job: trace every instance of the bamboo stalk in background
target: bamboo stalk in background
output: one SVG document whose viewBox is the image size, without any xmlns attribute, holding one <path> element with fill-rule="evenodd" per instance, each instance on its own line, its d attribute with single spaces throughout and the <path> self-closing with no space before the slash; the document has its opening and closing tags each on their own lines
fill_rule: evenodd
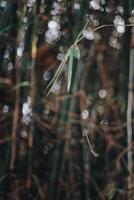
<svg viewBox="0 0 134 200">
<path fill-rule="evenodd" d="M 27 185 L 28 190 L 31 186 L 32 170 L 32 158 L 33 142 L 34 136 L 33 134 L 34 130 L 34 126 L 33 115 L 31 118 L 31 123 L 29 135 L 28 140 L 28 147 L 29 151 L 28 164 L 29 169 L 28 170 Z M 31 102 L 32 109 L 34 109 L 35 99 L 35 77 L 34 68 L 35 64 L 36 46 L 37 38 L 35 37 L 33 37 L 32 46 L 32 57 L 31 72 L 31 88 L 30 92 Z"/>
<path fill-rule="evenodd" d="M 33 7 L 33 19 L 34 17 L 32 28 L 32 33 L 31 37 L 32 37 L 31 49 L 32 49 L 31 53 L 32 57 L 31 64 L 31 75 L 30 79 L 31 83 L 30 93 L 31 101 L 32 111 L 33 113 L 35 102 L 35 71 L 34 69 L 36 60 L 37 44 L 36 30 L 37 22 L 37 4 L 36 1 Z M 29 190 L 31 188 L 32 180 L 32 162 L 33 164 L 32 157 L 33 148 L 34 132 L 34 123 L 33 116 L 31 116 L 30 133 L 29 131 L 28 142 L 28 148 L 29 152 L 28 159 L 28 172 L 27 181 L 26 185 Z"/>
<path fill-rule="evenodd" d="M 131 198 L 131 192 L 134 183 L 133 176 L 133 163 L 132 146 L 133 139 L 132 135 L 133 133 L 132 124 L 132 120 L 133 104 L 133 89 L 134 73 L 134 51 L 133 44 L 133 40 L 132 40 L 131 41 L 130 58 L 129 70 L 129 74 L 128 91 L 128 97 L 127 114 L 127 141 L 128 151 L 127 155 L 128 161 L 128 170 L 129 174 L 128 177 L 128 191 L 131 191 L 128 194 L 129 194 L 128 199 L 130 200 Z M 134 35 L 134 29 L 132 29 L 132 39 L 133 39 Z"/>
<path fill-rule="evenodd" d="M 14 169 L 14 165 L 16 156 L 16 138 L 17 140 L 16 136 L 17 138 L 16 134 L 18 125 L 19 113 L 19 109 L 20 105 L 19 107 L 20 99 L 20 88 L 18 87 L 16 91 L 16 97 L 15 95 L 16 99 L 15 106 L 13 117 L 13 123 L 12 134 L 11 138 L 12 137 L 11 152 L 10 168 L 10 170 L 13 170 Z M 17 83 L 18 85 L 20 81 L 19 77 L 19 73 L 18 64 L 17 66 L 16 73 Z"/>
<path fill-rule="evenodd" d="M 19 116 L 20 104 L 20 86 L 19 88 L 20 82 L 20 71 L 21 61 L 19 57 L 18 55 L 17 57 L 17 49 L 16 49 L 15 72 L 16 79 L 15 100 L 15 105 L 13 117 L 12 133 L 11 136 L 12 140 L 11 147 L 11 152 L 10 167 L 9 165 L 10 170 L 12 170 L 14 169 L 14 165 L 16 157 L 16 148 L 17 132 Z M 17 32 L 16 35 L 15 48 L 16 48 L 18 44 L 19 47 L 19 42 L 23 42 L 21 36 L 21 32 L 22 32 L 24 27 L 22 26 L 23 18 L 25 15 L 25 6 L 24 6 L 21 11 L 22 15 L 21 13 L 20 19 L 18 24 L 16 24 L 16 28 Z M 17 12 L 19 11 L 19 7 L 17 11 L 17 2 L 14 2 L 15 11 L 14 9 L 14 11 L 16 15 L 16 20 L 18 20 Z M 10 3 L 12 4 L 11 1 Z"/>
<path fill-rule="evenodd" d="M 10 165 L 9 167 L 11 171 L 12 169 L 13 171 L 15 162 L 16 156 L 16 147 L 17 133 L 18 121 L 19 117 L 20 101 L 20 88 L 18 87 L 15 94 L 15 106 L 14 110 L 13 119 L 12 131 L 11 136 L 12 140 L 11 147 L 11 154 Z M 19 71 L 19 59 L 17 55 L 16 58 L 15 68 L 16 76 L 16 84 L 17 86 L 20 82 Z M 18 40 L 19 36 L 21 29 L 19 29 L 19 31 L 17 33 L 17 38 Z M 16 17 L 17 19 L 17 16 Z"/>
</svg>

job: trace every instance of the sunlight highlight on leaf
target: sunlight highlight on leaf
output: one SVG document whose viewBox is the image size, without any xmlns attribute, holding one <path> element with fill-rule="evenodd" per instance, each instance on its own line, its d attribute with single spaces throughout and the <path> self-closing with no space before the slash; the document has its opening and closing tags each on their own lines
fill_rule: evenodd
<svg viewBox="0 0 134 200">
<path fill-rule="evenodd" d="M 74 56 L 70 55 L 69 60 L 68 71 L 68 75 L 67 80 L 68 78 L 67 85 L 67 91 L 69 92 L 71 85 L 72 73 L 73 61 L 73 57 Z"/>
<path fill-rule="evenodd" d="M 71 52 L 72 56 L 78 59 L 80 59 L 80 50 L 78 46 L 79 45 L 73 45 L 71 48 Z"/>
</svg>

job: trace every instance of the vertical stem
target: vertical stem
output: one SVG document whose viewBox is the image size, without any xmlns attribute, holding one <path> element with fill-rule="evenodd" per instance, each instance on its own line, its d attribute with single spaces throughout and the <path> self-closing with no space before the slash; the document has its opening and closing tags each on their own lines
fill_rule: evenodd
<svg viewBox="0 0 134 200">
<path fill-rule="evenodd" d="M 132 175 L 133 169 L 132 164 L 133 160 L 132 155 L 132 147 L 131 149 L 132 141 L 132 114 L 133 98 L 133 94 L 132 87 L 133 83 L 134 67 L 134 57 L 133 59 L 134 54 L 134 50 L 132 46 L 131 45 L 131 50 L 130 47 L 130 35 L 131 37 L 130 29 L 127 29 L 125 35 L 128 39 L 127 40 L 127 51 L 126 53 L 128 54 L 127 65 L 129 64 L 129 71 L 127 71 L 128 79 L 128 83 L 127 106 L 127 144 L 128 152 L 127 154 L 128 164 L 127 166 L 129 174 L 128 175 L 128 200 L 130 200 L 132 199 L 132 195 L 133 179 Z M 130 16 L 132 7 L 132 1 L 130 0 L 127 2 L 128 1 L 124 1 L 125 14 L 126 20 Z"/>
<path fill-rule="evenodd" d="M 19 113 L 19 109 L 20 95 L 20 91 L 19 86 L 16 92 L 16 94 L 15 98 L 16 96 L 15 108 L 13 116 L 13 123 L 12 134 L 11 138 L 12 137 L 11 152 L 10 168 L 10 170 L 13 170 L 14 168 L 15 159 L 16 155 L 16 135 L 18 123 Z M 19 72 L 18 65 L 16 71 L 17 84 L 19 84 Z"/>
<path fill-rule="evenodd" d="M 9 165 L 10 170 L 13 170 L 14 169 L 14 165 L 16 156 L 16 145 L 17 133 L 16 133 L 17 131 L 19 115 L 19 111 L 20 97 L 20 88 L 18 87 L 16 91 L 15 98 L 16 99 L 15 102 L 15 106 L 13 116 L 13 121 L 11 137 L 12 139 L 11 148 L 11 152 L 10 167 Z M 15 62 L 16 81 L 16 85 L 20 83 L 19 68 L 19 62 L 20 62 L 18 57 L 17 56 Z M 17 16 L 17 12 L 16 5 L 15 3 L 12 9 L 14 9 L 11 11 L 15 12 L 15 16 L 17 22 L 18 21 Z M 18 39 L 20 31 L 20 28 L 18 32 L 17 33 L 17 28 L 19 28 L 18 23 L 16 29 L 16 34 L 17 38 Z M 15 48 L 16 48 L 16 44 L 17 40 L 16 40 L 15 44 Z"/>
<path fill-rule="evenodd" d="M 34 23 L 32 29 L 33 27 L 32 34 L 33 32 L 32 41 L 32 53 L 31 51 L 32 56 L 31 71 L 31 86 L 30 95 L 31 99 L 32 113 L 33 113 L 35 102 L 35 73 L 34 69 L 36 57 L 37 44 L 37 40 L 35 32 L 36 32 L 36 26 L 37 22 L 36 15 L 36 9 L 37 7 L 36 2 L 33 9 L 33 13 Z M 34 134 L 33 136 L 34 128 L 34 124 L 33 117 L 32 115 L 31 119 L 30 134 L 29 132 L 28 143 L 29 152 L 28 163 L 29 167 L 28 172 L 27 186 L 28 190 L 31 186 L 32 169 L 32 156 L 33 144 Z"/>
<path fill-rule="evenodd" d="M 127 153 L 128 161 L 128 173 L 129 171 L 128 180 L 128 190 L 131 190 L 133 186 L 133 166 L 132 149 L 132 132 L 133 134 L 132 125 L 132 117 L 133 101 L 133 89 L 132 91 L 133 83 L 134 67 L 134 49 L 131 49 L 130 52 L 130 60 L 129 75 L 128 96 L 127 114 L 127 138 L 128 154 Z M 130 195 L 129 194 L 129 199 L 131 199 Z"/>
<path fill-rule="evenodd" d="M 32 115 L 31 119 L 30 134 L 29 132 L 28 142 L 29 154 L 28 163 L 29 167 L 28 172 L 29 172 L 27 182 L 27 188 L 30 188 L 31 187 L 31 183 L 32 169 L 32 157 L 33 141 L 33 131 L 34 127 L 33 122 L 33 117 Z M 34 61 L 32 64 L 31 79 L 31 89 L 30 93 L 32 104 L 32 110 L 34 106 L 34 99 L 35 95 L 34 86 L 34 79 L 35 81 L 34 76 L 34 70 L 33 72 Z"/>
<path fill-rule="evenodd" d="M 37 25 L 37 21 L 38 7 L 40 4 L 40 2 L 36 1 L 33 7 L 32 16 L 33 20 L 32 29 L 31 42 L 32 40 L 31 47 L 31 54 L 32 58 L 31 63 L 31 81 L 30 96 L 31 98 L 32 114 L 30 127 L 30 131 L 28 139 L 28 147 L 29 151 L 28 160 L 28 172 L 27 183 L 27 187 L 29 190 L 31 186 L 32 172 L 32 153 L 33 149 L 34 131 L 34 124 L 33 115 L 35 103 L 35 71 L 34 69 L 36 60 L 37 44 L 36 29 Z"/>
</svg>

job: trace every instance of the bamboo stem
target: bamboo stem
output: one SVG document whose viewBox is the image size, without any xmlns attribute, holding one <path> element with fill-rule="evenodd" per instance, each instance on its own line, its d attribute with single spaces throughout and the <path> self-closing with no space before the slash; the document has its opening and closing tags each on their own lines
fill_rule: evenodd
<svg viewBox="0 0 134 200">
<path fill-rule="evenodd" d="M 131 49 L 130 52 L 130 60 L 129 77 L 129 84 L 128 97 L 127 114 L 127 146 L 130 147 L 128 146 L 132 145 L 132 135 L 133 131 L 132 126 L 132 118 L 133 102 L 133 91 L 131 87 L 132 83 L 133 85 L 134 68 L 134 49 Z M 127 153 L 128 161 L 128 173 L 129 171 L 128 180 L 128 190 L 131 190 L 133 186 L 133 163 L 132 152 L 132 148 L 128 148 L 128 155 Z M 130 198 L 131 200 L 131 197 Z"/>
<path fill-rule="evenodd" d="M 16 92 L 16 99 L 15 108 L 13 116 L 13 123 L 12 134 L 11 139 L 12 137 L 11 153 L 10 168 L 10 170 L 13 170 L 14 168 L 15 159 L 16 155 L 16 134 L 18 125 L 19 111 L 20 94 L 20 89 L 18 88 Z M 17 77 L 18 81 L 17 81 L 19 84 L 19 79 L 18 68 L 17 71 Z"/>
</svg>

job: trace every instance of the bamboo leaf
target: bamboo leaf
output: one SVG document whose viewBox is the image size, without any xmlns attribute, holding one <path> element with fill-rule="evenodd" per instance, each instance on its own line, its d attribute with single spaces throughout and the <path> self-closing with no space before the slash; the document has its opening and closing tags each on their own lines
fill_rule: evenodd
<svg viewBox="0 0 134 200">
<path fill-rule="evenodd" d="M 58 79 L 61 73 L 64 66 L 62 63 L 61 63 L 56 72 L 54 76 L 50 82 L 45 90 L 46 93 L 47 91 L 47 96 L 51 91 L 52 87 L 54 86 Z"/>
<path fill-rule="evenodd" d="M 68 75 L 67 80 L 68 78 L 67 83 L 67 89 L 69 93 L 69 91 L 71 86 L 72 74 L 73 61 L 73 57 L 74 56 L 70 55 L 69 60 L 68 71 Z"/>
<path fill-rule="evenodd" d="M 80 59 L 80 50 L 78 46 L 79 45 L 73 45 L 71 48 L 71 52 L 72 56 L 78 59 Z"/>
<path fill-rule="evenodd" d="M 70 53 L 70 49 L 66 54 L 64 58 L 58 68 L 54 76 L 50 82 L 45 90 L 46 93 L 47 91 L 47 96 L 51 91 L 52 87 L 54 86 L 58 79 L 63 69 L 65 64 L 68 59 Z"/>
</svg>

